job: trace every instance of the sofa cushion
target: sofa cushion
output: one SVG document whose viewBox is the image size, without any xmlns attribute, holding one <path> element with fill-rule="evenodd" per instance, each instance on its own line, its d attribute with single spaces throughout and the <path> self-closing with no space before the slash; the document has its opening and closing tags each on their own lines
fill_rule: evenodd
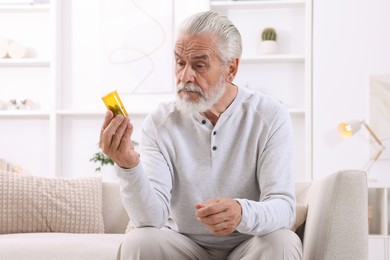
<svg viewBox="0 0 390 260">
<path fill-rule="evenodd" d="M 290 229 L 295 232 L 296 232 L 299 227 L 306 221 L 307 212 L 308 210 L 308 206 L 304 204 L 298 203 L 297 202 L 296 209 L 296 220 L 292 228 Z"/>
<path fill-rule="evenodd" d="M 0 234 L 38 232 L 56 232 L 79 233 L 104 233 L 104 227 L 102 209 L 102 182 L 100 178 L 92 177 L 87 177 L 74 179 L 52 178 L 42 177 L 4 172 L 0 172 L 0 200 L 3 204 L 0 208 Z"/>
<path fill-rule="evenodd" d="M 104 260 L 112 260 L 116 258 L 119 247 L 124 238 L 124 234 L 80 234 L 58 233 L 27 233 L 25 234 L 12 234 L 0 235 L 0 245 L 1 259 L 14 260 L 40 260 L 44 259 L 57 260 L 79 260 L 83 259 Z"/>
</svg>

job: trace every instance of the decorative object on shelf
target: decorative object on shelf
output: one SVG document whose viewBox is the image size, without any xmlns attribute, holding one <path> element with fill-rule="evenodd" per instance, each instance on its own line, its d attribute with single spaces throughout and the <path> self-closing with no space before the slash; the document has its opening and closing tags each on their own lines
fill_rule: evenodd
<svg viewBox="0 0 390 260">
<path fill-rule="evenodd" d="M 36 110 L 40 108 L 40 104 L 30 99 L 16 100 L 18 99 L 10 99 L 12 100 L 4 101 L 0 100 L 0 110 Z"/>
<path fill-rule="evenodd" d="M 266 27 L 268 28 L 264 28 L 261 35 L 261 49 L 260 49 L 262 54 L 275 54 L 277 51 L 277 34 L 275 29 L 271 27 Z"/>
<path fill-rule="evenodd" d="M 95 153 L 91 159 L 89 161 L 96 163 L 100 164 L 99 165 L 96 169 L 95 167 L 95 172 L 100 172 L 102 167 L 106 165 L 114 165 L 114 163 L 111 158 L 106 155 L 102 152 L 100 148 L 99 147 L 99 151 Z M 136 147 L 140 144 L 136 141 L 132 141 L 135 147 Z"/>
<path fill-rule="evenodd" d="M 26 56 L 27 50 L 25 46 L 19 42 L 8 39 L 0 35 L 0 58 L 13 58 L 18 59 L 27 57 Z"/>
<path fill-rule="evenodd" d="M 5 58 L 7 56 L 8 48 L 8 41 L 4 36 L 3 38 L 0 34 L 0 58 Z"/>
<path fill-rule="evenodd" d="M 367 173 L 368 173 L 371 168 L 377 160 L 378 160 L 382 153 L 385 149 L 385 147 L 382 142 L 370 127 L 363 121 L 353 120 L 355 121 L 347 122 L 349 123 L 342 122 L 339 124 L 338 129 L 341 136 L 346 137 L 351 137 L 355 134 L 360 130 L 362 125 L 366 128 L 370 135 L 373 139 L 377 148 L 378 149 L 376 154 L 369 161 L 364 169 Z"/>
<path fill-rule="evenodd" d="M 0 172 L 9 172 L 13 173 L 20 174 L 24 172 L 22 167 L 18 166 L 6 161 L 6 160 L 0 158 Z"/>
<path fill-rule="evenodd" d="M 12 58 L 20 59 L 21 58 L 25 58 L 26 54 L 26 47 L 22 44 L 18 42 L 14 41 L 11 41 L 8 46 L 8 50 L 7 52 L 9 57 Z"/>
</svg>

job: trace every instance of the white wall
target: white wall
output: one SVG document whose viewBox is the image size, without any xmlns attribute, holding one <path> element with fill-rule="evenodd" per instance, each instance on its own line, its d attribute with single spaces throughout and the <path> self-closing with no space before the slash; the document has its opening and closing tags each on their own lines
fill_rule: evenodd
<svg viewBox="0 0 390 260">
<path fill-rule="evenodd" d="M 314 72 L 313 79 L 314 112 L 313 116 L 314 128 L 313 134 L 314 156 L 313 166 L 314 172 L 314 178 L 319 178 L 341 169 L 352 168 L 362 169 L 369 157 L 368 134 L 363 129 L 351 139 L 343 139 L 337 135 L 337 126 L 339 122 L 354 119 L 365 119 L 369 122 L 369 74 L 390 74 L 390 0 L 346 0 L 342 1 L 334 0 L 323 1 L 319 0 L 314 0 L 313 7 L 314 27 L 313 54 L 314 58 L 313 63 Z M 371 176 L 378 178 L 386 178 L 386 174 L 390 175 L 390 161 L 380 161 L 371 169 Z"/>
</svg>

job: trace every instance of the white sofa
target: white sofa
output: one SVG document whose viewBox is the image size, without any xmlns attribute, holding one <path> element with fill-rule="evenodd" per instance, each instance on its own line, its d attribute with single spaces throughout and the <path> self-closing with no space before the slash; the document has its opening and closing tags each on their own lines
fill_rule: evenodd
<svg viewBox="0 0 390 260">
<path fill-rule="evenodd" d="M 304 260 L 367 260 L 368 254 L 367 190 L 366 175 L 360 171 L 339 171 L 319 181 L 311 182 L 298 182 L 296 188 L 298 202 L 308 204 L 308 211 L 305 225 L 300 227 L 297 232 L 303 235 Z M 123 238 L 129 220 L 121 202 L 119 191 L 119 184 L 114 182 L 104 182 L 103 187 L 103 213 L 105 229 L 105 234 L 40 233 L 0 234 L 0 259 L 9 260 L 110 260 L 116 259 L 117 250 Z"/>
</svg>

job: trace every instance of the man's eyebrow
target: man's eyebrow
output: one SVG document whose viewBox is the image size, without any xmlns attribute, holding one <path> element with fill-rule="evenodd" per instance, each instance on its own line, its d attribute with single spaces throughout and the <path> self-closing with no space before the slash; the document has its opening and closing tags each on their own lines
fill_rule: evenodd
<svg viewBox="0 0 390 260">
<path fill-rule="evenodd" d="M 208 55 L 204 54 L 205 55 L 199 55 L 194 57 L 193 59 L 200 60 L 208 60 Z"/>
<path fill-rule="evenodd" d="M 191 58 L 194 60 L 207 60 L 209 59 L 208 55 L 204 54 L 200 55 L 198 55 Z M 180 56 L 177 52 L 174 52 L 174 56 L 177 58 L 181 58 L 181 54 Z"/>
</svg>

